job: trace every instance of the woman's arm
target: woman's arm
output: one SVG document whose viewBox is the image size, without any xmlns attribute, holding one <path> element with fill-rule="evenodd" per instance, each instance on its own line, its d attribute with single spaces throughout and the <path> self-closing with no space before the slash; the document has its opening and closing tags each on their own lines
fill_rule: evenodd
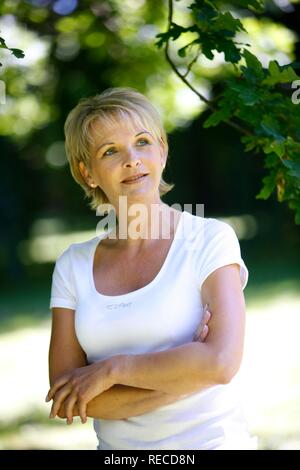
<svg viewBox="0 0 300 470">
<path fill-rule="evenodd" d="M 125 419 L 134 416 L 138 416 L 154 410 L 161 406 L 174 403 L 184 396 L 173 395 L 158 391 L 139 388 L 121 385 L 114 385 L 113 387 L 97 396 L 87 404 L 87 416 L 92 418 L 101 419 L 114 420 Z M 59 418 L 67 418 L 63 402 L 58 412 Z M 73 411 L 73 417 L 79 416 L 79 411 L 75 404 Z"/>
<path fill-rule="evenodd" d="M 137 387 L 153 389 L 168 393 L 182 394 L 191 393 L 216 384 L 224 384 L 229 382 L 238 370 L 241 362 L 243 349 L 245 316 L 245 302 L 239 272 L 239 264 L 232 264 L 221 267 L 210 274 L 203 284 L 202 291 L 204 302 L 208 303 L 213 312 L 213 320 L 210 326 L 210 333 L 209 340 L 204 343 L 195 342 L 182 345 L 165 351 L 136 355 L 121 355 L 112 358 L 111 383 L 115 383 Z"/>
<path fill-rule="evenodd" d="M 179 399 L 179 397 L 151 390 L 139 388 L 129 387 L 122 385 L 114 385 L 113 387 L 99 395 L 89 402 L 88 407 L 88 416 L 96 418 L 111 419 L 119 419 L 125 417 L 133 416 L 135 411 L 139 414 L 166 404 Z M 74 324 L 74 317 L 75 311 L 70 308 L 52 308 L 52 323 L 51 336 L 49 350 L 49 380 L 51 388 L 54 382 L 65 373 L 88 365 L 86 356 L 77 339 Z M 62 418 L 66 418 L 64 402 L 59 409 L 58 416 Z M 79 416 L 77 406 L 74 407 L 74 416 Z"/>
<path fill-rule="evenodd" d="M 161 406 L 170 404 L 182 399 L 184 395 L 175 395 L 153 390 L 139 388 L 122 385 L 115 385 L 108 390 L 97 396 L 88 403 L 87 408 L 87 415 L 88 417 L 112 420 L 125 419 L 134 416 L 138 416 L 154 410 Z M 210 312 L 206 310 L 203 316 L 194 338 L 194 341 L 205 341 L 209 332 L 208 323 L 211 316 Z M 63 402 L 58 412 L 58 417 L 66 419 L 65 407 Z M 76 404 L 73 410 L 73 417 L 80 416 Z"/>
</svg>

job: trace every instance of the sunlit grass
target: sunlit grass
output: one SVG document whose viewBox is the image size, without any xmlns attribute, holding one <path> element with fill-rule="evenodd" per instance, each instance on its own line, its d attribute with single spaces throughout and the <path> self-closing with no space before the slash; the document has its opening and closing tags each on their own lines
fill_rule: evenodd
<svg viewBox="0 0 300 470">
<path fill-rule="evenodd" d="M 37 449 L 41 450 L 54 449 L 95 450 L 96 446 L 96 436 L 93 440 L 93 432 L 91 428 L 91 418 L 84 426 L 77 420 L 80 418 L 75 418 L 72 426 L 67 426 L 64 420 L 58 419 L 50 420 L 46 414 L 39 409 L 33 409 L 29 412 L 7 422 L 0 422 L 0 450 L 10 450 L 23 449 L 32 450 Z"/>
</svg>

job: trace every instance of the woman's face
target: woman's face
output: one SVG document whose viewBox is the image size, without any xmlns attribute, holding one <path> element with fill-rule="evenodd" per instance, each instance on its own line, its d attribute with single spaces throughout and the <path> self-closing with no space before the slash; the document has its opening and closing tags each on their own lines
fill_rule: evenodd
<svg viewBox="0 0 300 470">
<path fill-rule="evenodd" d="M 151 132 L 128 119 L 125 124 L 122 122 L 105 126 L 99 121 L 93 121 L 91 128 L 91 136 L 94 142 L 91 148 L 90 171 L 88 173 L 81 161 L 80 167 L 88 179 L 88 182 L 100 187 L 112 204 L 116 204 L 120 195 L 127 196 L 130 201 L 135 202 L 143 202 L 144 201 L 159 202 L 159 184 L 162 172 L 166 159 L 166 150 L 162 141 L 158 142 L 156 138 Z M 140 173 L 148 175 L 134 183 L 125 183 L 124 180 Z"/>
</svg>

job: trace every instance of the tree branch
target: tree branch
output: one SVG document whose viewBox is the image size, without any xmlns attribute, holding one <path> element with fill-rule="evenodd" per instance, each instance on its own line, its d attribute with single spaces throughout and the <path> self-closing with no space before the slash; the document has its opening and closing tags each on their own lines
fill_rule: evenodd
<svg viewBox="0 0 300 470">
<path fill-rule="evenodd" d="M 180 79 L 198 96 L 200 100 L 206 103 L 209 109 L 216 111 L 215 107 L 210 100 L 206 99 L 199 91 L 195 89 L 192 85 L 186 78 L 187 73 L 184 75 L 179 72 L 172 60 L 169 54 L 169 37 L 166 41 L 165 51 L 165 55 L 168 62 L 173 70 Z M 248 135 L 252 135 L 251 132 L 237 124 L 229 120 L 224 120 L 224 122 L 238 131 L 243 134 Z M 173 19 L 173 0 L 169 0 L 168 5 L 169 5 L 168 18 L 168 31 L 170 30 Z"/>
</svg>

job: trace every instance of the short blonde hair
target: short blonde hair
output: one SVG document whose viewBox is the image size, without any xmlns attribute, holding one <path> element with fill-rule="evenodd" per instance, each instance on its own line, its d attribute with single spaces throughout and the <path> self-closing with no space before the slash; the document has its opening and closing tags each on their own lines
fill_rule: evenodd
<svg viewBox="0 0 300 470">
<path fill-rule="evenodd" d="M 85 193 L 85 198 L 91 199 L 89 205 L 92 210 L 96 210 L 100 204 L 108 203 L 110 201 L 100 187 L 92 188 L 87 184 L 78 167 L 81 160 L 87 168 L 90 168 L 89 164 L 90 160 L 90 147 L 93 142 L 90 133 L 91 125 L 96 119 L 100 119 L 104 125 L 119 122 L 129 117 L 133 122 L 141 124 L 147 128 L 156 137 L 158 141 L 162 140 L 165 145 L 166 152 L 168 157 L 168 145 L 167 136 L 159 112 L 144 95 L 132 88 L 126 87 L 116 87 L 106 89 L 100 94 L 90 97 L 81 99 L 68 115 L 64 126 L 65 138 L 65 145 L 66 153 L 70 166 L 71 173 L 76 182 L 82 187 Z M 161 196 L 172 190 L 175 185 L 166 183 L 161 176 L 159 187 L 159 194 Z"/>
</svg>

